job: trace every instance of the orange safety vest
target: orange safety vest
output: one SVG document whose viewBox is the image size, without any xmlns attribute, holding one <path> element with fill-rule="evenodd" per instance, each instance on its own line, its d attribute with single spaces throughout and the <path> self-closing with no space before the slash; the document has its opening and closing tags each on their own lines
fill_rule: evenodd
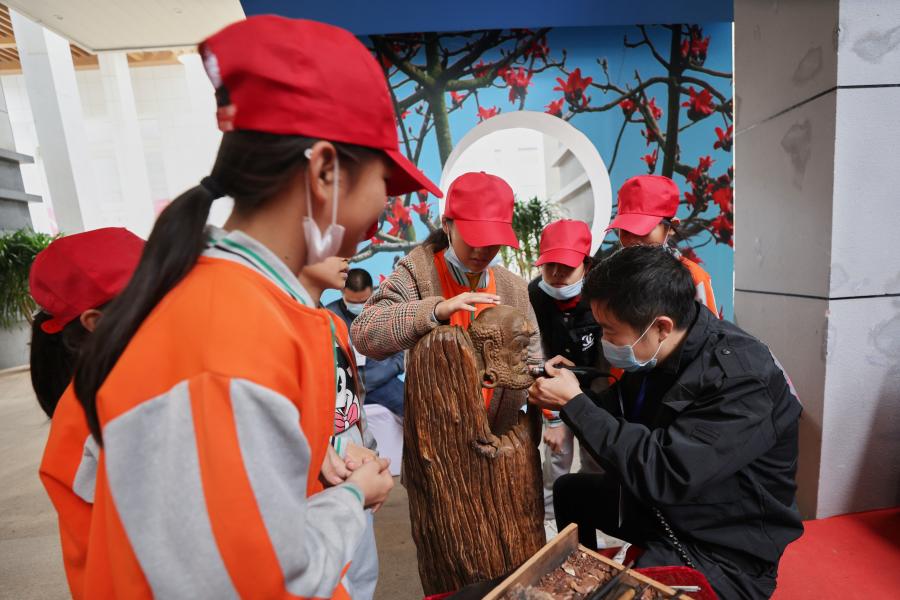
<svg viewBox="0 0 900 600">
<path fill-rule="evenodd" d="M 257 486 L 273 478 L 271 444 L 305 438 L 305 443 L 288 444 L 308 456 L 305 490 L 307 498 L 324 490 L 318 477 L 333 427 L 335 382 L 332 325 L 326 311 L 304 307 L 259 273 L 228 260 L 201 257 L 192 271 L 157 306 L 136 333 L 98 393 L 98 411 L 105 444 L 99 455 L 93 509 L 72 490 L 87 430 L 74 411 L 81 410 L 70 388 L 58 406 L 40 471 L 59 514 L 66 566 L 74 598 L 151 598 L 156 590 L 150 583 L 163 581 L 182 595 L 192 595 L 191 585 L 217 597 L 235 595 L 244 598 L 350 598 L 343 586 L 309 595 L 290 588 L 287 581 L 302 581 L 303 572 L 278 562 L 291 554 L 291 547 L 317 541 L 280 538 L 285 522 L 265 520 L 285 517 L 274 512 Z M 204 569 L 178 581 L 168 581 L 165 566 L 145 558 L 163 556 L 175 563 L 196 560 Z M 154 549 L 154 538 L 161 532 L 184 542 Z M 320 574 L 337 582 L 348 566 L 335 564 L 333 571 Z M 298 460 L 287 460 L 289 473 L 300 474 Z M 273 479 L 287 489 L 295 484 L 277 477 Z M 309 562 L 311 571 L 323 567 L 318 559 Z M 88 534 L 86 562 L 83 538 Z"/>
<path fill-rule="evenodd" d="M 40 478 L 57 512 L 64 567 L 72 599 L 79 600 L 84 597 L 84 574 L 94 495 L 94 486 L 99 449 L 91 437 L 85 418 L 84 412 L 74 392 L 74 388 L 70 385 L 62 395 L 54 412 L 48 437 L 39 472 Z"/>
<path fill-rule="evenodd" d="M 488 268 L 488 287 L 474 289 L 469 286 L 462 285 L 457 282 L 450 271 L 444 259 L 444 250 L 434 253 L 434 264 L 438 274 L 443 296 L 448 299 L 467 292 L 472 292 L 496 294 L 496 279 L 492 268 Z M 493 306 L 493 304 L 475 304 L 476 309 L 474 314 L 464 310 L 459 310 L 450 315 L 450 324 L 459 326 L 467 330 L 473 318 L 477 317 L 480 312 L 486 308 Z M 481 388 L 486 410 L 488 408 L 494 392 L 493 388 Z"/>
<path fill-rule="evenodd" d="M 681 263 L 689 269 L 695 286 L 697 300 L 703 304 L 718 317 L 719 314 L 714 295 L 710 275 L 701 267 L 696 263 L 682 256 L 678 256 Z"/>
</svg>

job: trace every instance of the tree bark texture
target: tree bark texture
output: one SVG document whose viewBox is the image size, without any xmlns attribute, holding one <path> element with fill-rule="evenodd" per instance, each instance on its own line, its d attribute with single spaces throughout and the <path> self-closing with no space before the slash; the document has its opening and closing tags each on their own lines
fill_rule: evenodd
<svg viewBox="0 0 900 600">
<path fill-rule="evenodd" d="M 534 409 L 516 415 L 514 425 L 499 437 L 490 430 L 481 393 L 480 377 L 469 338 L 460 327 L 440 326 L 423 338 L 411 351 L 407 372 L 403 462 L 405 484 L 408 490 L 413 538 L 417 548 L 419 572 L 426 595 L 456 590 L 470 583 L 491 579 L 512 571 L 541 548 L 545 542 L 541 472 L 537 432 L 540 426 L 540 412 Z"/>
</svg>

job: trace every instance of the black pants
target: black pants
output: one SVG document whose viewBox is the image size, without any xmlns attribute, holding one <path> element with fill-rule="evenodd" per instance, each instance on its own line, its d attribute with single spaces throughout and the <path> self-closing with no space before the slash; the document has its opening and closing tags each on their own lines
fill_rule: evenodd
<svg viewBox="0 0 900 600">
<path fill-rule="evenodd" d="M 668 566 L 683 566 L 685 561 L 666 539 L 650 511 L 629 502 L 620 527 L 619 522 L 619 487 L 602 474 L 568 474 L 559 478 L 554 485 L 554 508 L 559 531 L 571 523 L 577 523 L 579 543 L 596 551 L 597 543 L 595 529 L 642 547 L 645 551 L 637 560 L 635 567 Z M 695 568 L 704 574 L 721 600 L 756 600 L 769 598 L 775 590 L 775 566 L 759 574 L 751 574 L 726 558 L 714 555 L 703 547 L 681 540 Z"/>
</svg>

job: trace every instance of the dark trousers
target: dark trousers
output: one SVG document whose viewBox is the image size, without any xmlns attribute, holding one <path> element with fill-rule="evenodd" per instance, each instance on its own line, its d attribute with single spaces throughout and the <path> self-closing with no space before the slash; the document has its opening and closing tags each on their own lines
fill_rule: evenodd
<svg viewBox="0 0 900 600">
<path fill-rule="evenodd" d="M 395 377 L 389 380 L 383 385 L 375 389 L 366 392 L 365 404 L 380 404 L 396 415 L 402 418 L 404 414 L 404 382 Z"/>
<path fill-rule="evenodd" d="M 554 484 L 554 508 L 559 531 L 571 523 L 577 523 L 579 543 L 596 551 L 596 529 L 645 549 L 634 566 L 639 567 L 684 565 L 684 560 L 668 541 L 650 511 L 642 507 L 635 507 L 633 502 L 627 506 L 622 525 L 619 525 L 619 487 L 602 474 L 565 474 Z M 724 557 L 682 539 L 681 541 L 695 568 L 704 574 L 721 600 L 757 600 L 769 598 L 774 591 L 776 570 L 774 566 L 768 568 L 755 566 L 752 573 Z"/>
</svg>

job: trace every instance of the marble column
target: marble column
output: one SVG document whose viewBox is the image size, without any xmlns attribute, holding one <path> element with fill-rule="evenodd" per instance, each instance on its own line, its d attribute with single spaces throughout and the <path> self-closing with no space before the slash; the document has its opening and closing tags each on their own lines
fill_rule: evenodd
<svg viewBox="0 0 900 600">
<path fill-rule="evenodd" d="M 735 80 L 736 112 L 735 161 L 735 315 L 737 323 L 769 344 L 792 377 L 805 408 L 801 428 L 798 496 L 803 517 L 821 517 L 900 504 L 900 324 L 900 256 L 895 239 L 900 221 L 900 163 L 895 156 L 900 133 L 900 4 L 891 0 L 793 0 L 735 0 Z"/>
</svg>

